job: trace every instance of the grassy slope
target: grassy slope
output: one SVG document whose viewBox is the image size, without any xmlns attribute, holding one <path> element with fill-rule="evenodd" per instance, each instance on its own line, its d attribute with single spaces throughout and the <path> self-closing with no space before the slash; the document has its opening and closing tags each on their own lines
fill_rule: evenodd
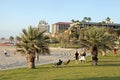
<svg viewBox="0 0 120 80">
<path fill-rule="evenodd" d="M 39 66 L 38 65 L 36 69 L 31 69 L 25 68 L 9 70 L 0 71 L 0 80 L 119 80 L 120 78 L 120 56 L 115 56 L 108 54 L 110 55 L 104 56 L 106 57 L 100 56 L 99 55 L 99 59 L 98 66 L 92 66 L 90 61 L 90 57 L 87 58 L 87 60 L 86 64 L 81 63 L 77 64 L 75 64 L 75 61 L 73 61 L 68 65 L 67 66 L 63 65 L 59 68 L 55 68 L 51 67 L 53 65 L 51 64 Z"/>
</svg>

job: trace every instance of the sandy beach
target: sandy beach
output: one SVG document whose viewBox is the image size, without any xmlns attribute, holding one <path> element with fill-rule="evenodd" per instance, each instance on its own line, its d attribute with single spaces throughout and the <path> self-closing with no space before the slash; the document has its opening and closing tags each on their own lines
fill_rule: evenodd
<svg viewBox="0 0 120 80">
<path fill-rule="evenodd" d="M 0 70 L 3 70 L 16 68 L 27 67 L 26 59 L 24 55 L 19 53 L 16 53 L 16 47 L 14 46 L 0 46 Z M 63 61 L 67 61 L 69 59 L 73 60 L 74 58 L 74 54 L 76 50 L 77 49 L 71 49 L 57 48 L 50 48 L 50 50 L 51 54 L 49 55 L 40 55 L 39 62 L 35 61 L 37 66 L 38 65 L 39 65 L 51 63 L 55 63 L 59 60 L 57 59 L 62 59 Z M 8 52 L 8 56 L 5 56 L 4 51 L 5 48 Z"/>
</svg>

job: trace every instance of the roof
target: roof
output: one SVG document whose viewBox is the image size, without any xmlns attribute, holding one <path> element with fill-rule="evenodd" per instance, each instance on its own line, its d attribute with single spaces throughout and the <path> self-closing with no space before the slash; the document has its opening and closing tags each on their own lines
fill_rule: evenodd
<svg viewBox="0 0 120 80">
<path fill-rule="evenodd" d="M 72 23 L 70 22 L 58 22 L 53 24 L 60 25 L 70 25 Z M 106 23 L 103 25 L 113 26 L 120 27 L 120 24 L 116 23 Z M 99 25 L 99 22 L 86 22 L 85 24 L 98 25 Z"/>
<path fill-rule="evenodd" d="M 70 25 L 72 23 L 70 22 L 58 22 L 54 24 L 61 25 Z"/>
</svg>

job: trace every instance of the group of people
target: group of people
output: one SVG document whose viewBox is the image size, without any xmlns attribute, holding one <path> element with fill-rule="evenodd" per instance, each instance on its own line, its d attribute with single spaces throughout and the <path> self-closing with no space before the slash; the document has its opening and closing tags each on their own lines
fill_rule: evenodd
<svg viewBox="0 0 120 80">
<path fill-rule="evenodd" d="M 63 62 L 60 58 L 59 61 L 56 63 L 55 63 L 53 67 L 57 67 L 61 65 Z M 64 63 L 64 65 L 68 65 L 70 61 L 70 59 L 68 59 L 68 61 Z"/>
<path fill-rule="evenodd" d="M 85 64 L 86 60 L 85 57 L 86 59 L 86 53 L 85 49 L 83 53 L 78 53 L 80 52 L 76 51 L 75 56 L 76 63 L 78 63 L 80 60 L 81 64 L 83 61 Z M 57 67 L 61 65 L 63 62 L 60 58 L 59 61 L 56 63 L 55 63 L 53 67 Z M 68 61 L 63 64 L 65 65 L 69 64 L 70 60 L 69 58 Z"/>
<path fill-rule="evenodd" d="M 75 54 L 75 58 L 77 65 L 79 62 L 83 63 L 81 62 L 85 63 L 86 61 L 86 49 L 83 49 L 85 50 L 80 52 L 76 51 Z M 96 50 L 93 50 L 92 55 L 92 63 L 93 65 L 97 65 L 98 58 L 97 57 L 97 52 L 94 51 Z M 55 66 L 53 67 L 57 67 L 63 63 L 63 62 L 60 58 L 58 62 L 54 64 Z M 117 52 L 117 49 L 115 47 L 113 51 L 115 56 L 116 56 Z M 69 64 L 70 60 L 70 59 L 64 64 L 65 65 Z M 95 47 L 95 49 L 96 49 L 96 48 Z"/>
<path fill-rule="evenodd" d="M 86 52 L 85 51 L 82 53 L 78 53 L 80 52 L 76 51 L 75 56 L 76 63 L 78 63 L 79 60 L 82 64 L 83 61 L 85 64 L 86 60 L 85 58 L 86 56 Z"/>
</svg>

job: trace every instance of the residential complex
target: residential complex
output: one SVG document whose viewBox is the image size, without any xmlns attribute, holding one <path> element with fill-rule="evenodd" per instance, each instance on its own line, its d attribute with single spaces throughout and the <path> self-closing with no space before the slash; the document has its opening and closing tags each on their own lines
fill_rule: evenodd
<svg viewBox="0 0 120 80">
<path fill-rule="evenodd" d="M 52 24 L 52 33 L 55 33 L 66 30 L 69 28 L 71 23 L 69 22 L 59 22 Z"/>
<path fill-rule="evenodd" d="M 95 26 L 102 27 L 102 26 L 114 28 L 120 28 L 120 24 L 112 23 L 103 23 L 97 22 L 99 23 L 95 22 L 83 22 L 85 23 L 80 22 L 79 27 L 82 28 L 86 26 L 91 27 L 91 26 Z M 55 33 L 59 33 L 57 32 L 63 31 L 68 29 L 72 23 L 70 22 L 58 22 L 53 24 L 52 25 L 52 33 L 54 34 Z"/>
</svg>

